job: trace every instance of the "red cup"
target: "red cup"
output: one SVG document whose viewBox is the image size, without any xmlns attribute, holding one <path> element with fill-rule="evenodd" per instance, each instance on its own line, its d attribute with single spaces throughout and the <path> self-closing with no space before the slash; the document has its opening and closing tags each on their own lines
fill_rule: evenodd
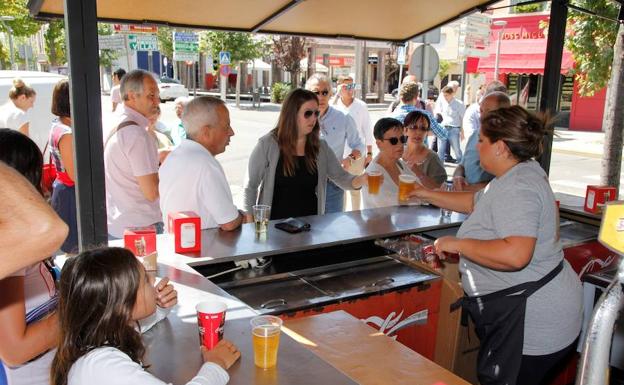
<svg viewBox="0 0 624 385">
<path fill-rule="evenodd" d="M 198 322 L 200 344 L 210 350 L 216 346 L 218 342 L 222 340 L 224 331 L 225 315 L 228 306 L 224 303 L 219 301 L 205 301 L 199 303 L 196 307 Z"/>
</svg>

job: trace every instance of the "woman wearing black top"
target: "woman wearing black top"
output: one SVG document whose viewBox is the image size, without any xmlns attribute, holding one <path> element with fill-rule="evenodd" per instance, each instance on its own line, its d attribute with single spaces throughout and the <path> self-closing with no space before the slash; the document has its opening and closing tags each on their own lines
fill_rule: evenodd
<svg viewBox="0 0 624 385">
<path fill-rule="evenodd" d="M 294 89 L 287 97 L 282 107 L 277 127 L 259 140 L 250 157 L 245 192 L 245 205 L 248 212 L 252 212 L 252 206 L 256 204 L 271 205 L 271 219 L 277 219 L 310 215 L 324 214 L 325 200 L 325 189 L 328 178 L 345 190 L 359 189 L 366 181 L 366 176 L 353 176 L 344 170 L 326 143 L 320 139 L 318 118 L 319 114 L 318 99 L 314 93 L 301 89 Z"/>
</svg>

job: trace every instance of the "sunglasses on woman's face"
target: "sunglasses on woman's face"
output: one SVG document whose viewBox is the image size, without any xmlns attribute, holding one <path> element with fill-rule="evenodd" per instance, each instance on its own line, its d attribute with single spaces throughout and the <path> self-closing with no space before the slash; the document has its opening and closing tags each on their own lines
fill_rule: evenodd
<svg viewBox="0 0 624 385">
<path fill-rule="evenodd" d="M 380 139 L 383 141 L 389 141 L 392 146 L 396 145 L 400 142 L 399 141 L 403 144 L 405 144 L 407 141 L 407 136 L 401 135 L 403 136 L 398 137 L 384 138 Z"/>
<path fill-rule="evenodd" d="M 410 130 L 420 130 L 425 131 L 425 132 L 429 130 L 429 127 L 425 125 L 423 125 L 413 124 L 406 127 Z"/>
<path fill-rule="evenodd" d="M 307 119 L 308 119 L 313 115 L 318 118 L 319 114 L 320 116 L 320 111 L 318 110 L 306 110 L 304 113 L 304 118 Z"/>
<path fill-rule="evenodd" d="M 329 94 L 329 90 L 321 90 L 323 91 L 316 90 L 318 91 L 313 91 L 314 94 L 323 96 L 328 96 Z"/>
</svg>

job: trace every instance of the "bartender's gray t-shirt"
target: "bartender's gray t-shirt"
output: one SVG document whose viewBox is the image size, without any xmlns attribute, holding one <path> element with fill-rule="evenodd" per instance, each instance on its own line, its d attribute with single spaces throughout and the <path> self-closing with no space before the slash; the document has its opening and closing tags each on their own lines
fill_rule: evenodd
<svg viewBox="0 0 624 385">
<path fill-rule="evenodd" d="M 515 166 L 502 176 L 491 181 L 484 190 L 476 193 L 474 210 L 458 231 L 457 237 L 484 240 L 500 239 L 512 236 L 532 237 L 537 239 L 533 256 L 529 264 L 521 270 L 512 272 L 497 271 L 474 263 L 463 256 L 460 261 L 463 289 L 470 296 L 483 295 L 525 282 L 538 280 L 556 267 L 564 256 L 557 233 L 558 215 L 554 196 L 545 173 L 536 161 L 530 160 Z M 579 279 L 566 260 L 563 270 L 550 282 L 528 298 L 526 314 L 523 355 L 543 355 L 557 352 L 572 343 L 579 334 L 582 320 L 582 289 Z"/>
</svg>

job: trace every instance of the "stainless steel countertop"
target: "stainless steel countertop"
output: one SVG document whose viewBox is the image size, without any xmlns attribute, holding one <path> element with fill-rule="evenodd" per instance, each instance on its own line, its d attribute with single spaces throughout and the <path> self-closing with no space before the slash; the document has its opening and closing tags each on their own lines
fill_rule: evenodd
<svg viewBox="0 0 624 385">
<path fill-rule="evenodd" d="M 440 209 L 428 206 L 397 206 L 305 217 L 299 218 L 311 224 L 311 231 L 295 234 L 291 234 L 273 227 L 279 220 L 270 221 L 267 233 L 260 238 L 256 236 L 254 223 L 242 225 L 240 229 L 230 232 L 213 229 L 202 230 L 202 250 L 200 255 L 185 255 L 188 265 L 197 266 L 214 263 L 248 259 L 311 249 L 326 247 L 412 232 L 459 225 L 466 218 L 463 214 L 453 213 L 450 219 L 441 220 Z"/>
<path fill-rule="evenodd" d="M 354 384 L 351 380 L 342 373 L 284 335 L 283 343 L 277 370 L 268 371 L 256 370 L 253 361 L 251 341 L 248 332 L 248 319 L 257 313 L 193 270 L 190 264 L 196 265 L 243 259 L 356 242 L 404 233 L 458 225 L 464 219 L 464 215 L 454 213 L 450 220 L 441 223 L 439 209 L 428 207 L 393 207 L 302 218 L 313 225 L 309 233 L 289 234 L 274 228 L 274 220 L 270 224 L 266 239 L 256 239 L 254 225 L 247 224 L 237 231 L 203 230 L 202 235 L 202 257 L 196 257 L 173 253 L 173 237 L 168 234 L 158 236 L 159 269 L 155 274 L 160 277 L 169 276 L 179 294 L 179 302 L 170 315 L 145 334 L 144 339 L 147 349 L 145 362 L 151 366 L 149 370 L 166 382 L 185 383 L 195 375 L 201 364 L 195 307 L 198 302 L 211 298 L 223 300 L 228 306 L 225 330 L 225 335 L 238 345 L 243 355 L 241 359 L 230 371 L 230 385 L 241 384 Z M 111 241 L 111 246 L 123 246 L 123 240 Z"/>
</svg>

